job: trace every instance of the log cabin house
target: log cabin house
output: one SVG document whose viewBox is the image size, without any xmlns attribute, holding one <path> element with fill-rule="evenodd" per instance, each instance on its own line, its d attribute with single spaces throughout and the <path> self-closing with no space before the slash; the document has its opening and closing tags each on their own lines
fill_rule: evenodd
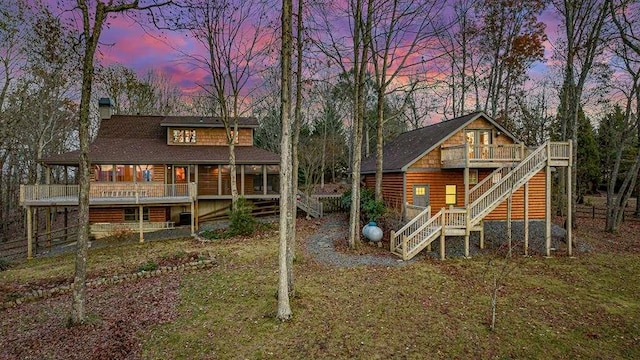
<svg viewBox="0 0 640 360">
<path fill-rule="evenodd" d="M 438 239 L 440 240 L 440 257 L 445 258 L 445 236 L 465 236 L 465 256 L 469 257 L 469 236 L 472 231 L 480 232 L 480 248 L 484 247 L 484 221 L 498 220 L 507 222 L 510 230 L 511 220 L 524 220 L 524 245 L 527 252 L 530 220 L 546 220 L 546 252 L 550 255 L 551 234 L 550 195 L 550 175 L 553 167 L 571 167 L 572 146 L 570 142 L 548 142 L 536 148 L 528 148 L 514 136 L 483 112 L 475 112 L 468 115 L 437 123 L 402 134 L 384 146 L 382 189 L 385 202 L 400 211 L 408 222 L 400 229 L 391 233 L 390 250 L 407 261 Z M 376 159 L 374 155 L 363 161 L 361 170 L 366 188 L 375 188 Z M 571 254 L 571 229 L 567 229 L 568 247 Z M 569 213 L 572 202 L 568 201 Z M 569 186 L 567 193 L 572 193 Z"/>
<path fill-rule="evenodd" d="M 200 222 L 225 213 L 231 202 L 231 182 L 227 138 L 223 122 L 217 117 L 111 115 L 110 99 L 99 99 L 101 122 L 97 136 L 90 146 L 89 157 L 91 162 L 90 207 L 89 219 L 93 236 L 104 235 L 123 227 L 139 232 L 141 242 L 144 232 L 172 227 L 176 224 L 190 224 L 192 235 Z M 276 210 L 279 197 L 279 155 L 253 146 L 254 130 L 259 125 L 256 118 L 238 118 L 238 132 L 235 136 L 235 149 L 238 193 L 254 203 L 267 203 Z M 32 221 L 32 209 L 37 208 L 73 207 L 78 205 L 78 185 L 52 184 L 48 175 L 46 184 L 21 185 L 20 204 L 27 209 L 28 229 Z M 48 170 L 53 166 L 78 167 L 79 150 L 40 159 Z M 31 228 L 28 232 L 28 257 L 31 257 Z"/>
</svg>

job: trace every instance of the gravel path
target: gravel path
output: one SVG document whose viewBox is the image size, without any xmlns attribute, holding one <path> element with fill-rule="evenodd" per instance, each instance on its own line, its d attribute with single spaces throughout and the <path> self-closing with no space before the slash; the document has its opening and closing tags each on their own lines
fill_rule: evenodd
<svg viewBox="0 0 640 360">
<path fill-rule="evenodd" d="M 315 233 L 306 239 L 307 251 L 318 261 L 328 266 L 341 267 L 353 267 L 365 265 L 392 266 L 401 266 L 425 256 L 439 258 L 439 240 L 433 243 L 431 252 L 423 251 L 411 261 L 403 261 L 389 252 L 388 255 L 382 256 L 348 254 L 337 252 L 334 245 L 334 241 L 346 237 L 348 230 L 348 220 L 341 214 L 330 214 L 321 223 Z M 482 253 L 491 253 L 507 241 L 506 221 L 486 221 L 485 226 L 485 250 L 480 250 L 479 245 L 479 233 L 472 233 L 470 239 L 470 255 L 472 256 Z M 546 229 L 544 221 L 531 221 L 529 227 L 529 255 L 542 255 L 546 253 L 546 244 L 545 237 Z M 446 258 L 458 258 L 464 256 L 464 237 L 446 237 Z M 522 252 L 524 233 L 523 221 L 513 221 L 512 226 L 512 243 L 516 252 Z M 552 225 L 552 251 L 561 247 L 566 247 L 564 240 L 566 232 L 560 226 Z M 580 252 L 587 252 L 591 250 L 586 244 L 576 241 L 575 251 Z"/>
<path fill-rule="evenodd" d="M 401 266 L 410 263 L 401 260 L 390 252 L 386 255 L 382 256 L 348 254 L 337 252 L 334 245 L 334 240 L 347 237 L 348 231 L 348 224 L 343 214 L 329 214 L 321 223 L 315 233 L 306 239 L 306 247 L 308 252 L 318 261 L 326 265 L 336 267 L 353 267 L 366 265 L 389 266 Z"/>
</svg>

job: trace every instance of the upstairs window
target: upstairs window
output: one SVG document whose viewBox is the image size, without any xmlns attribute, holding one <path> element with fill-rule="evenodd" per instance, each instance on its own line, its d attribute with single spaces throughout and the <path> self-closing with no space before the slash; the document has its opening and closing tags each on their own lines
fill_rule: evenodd
<svg viewBox="0 0 640 360">
<path fill-rule="evenodd" d="M 194 129 L 174 129 L 172 132 L 172 142 L 175 143 L 196 143 L 197 139 L 196 130 Z"/>
</svg>

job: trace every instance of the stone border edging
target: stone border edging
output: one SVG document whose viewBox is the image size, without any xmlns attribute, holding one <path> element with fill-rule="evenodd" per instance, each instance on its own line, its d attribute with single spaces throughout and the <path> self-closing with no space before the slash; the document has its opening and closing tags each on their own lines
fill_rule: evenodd
<svg viewBox="0 0 640 360">
<path fill-rule="evenodd" d="M 173 272 L 184 272 L 212 267 L 217 263 L 212 259 L 206 259 L 173 266 L 162 266 L 155 270 L 151 271 L 143 271 L 126 274 L 117 274 L 110 277 L 104 277 L 85 282 L 87 288 L 95 288 L 102 285 L 109 285 L 118 284 L 127 281 L 134 281 L 143 278 L 149 278 Z M 0 310 L 11 308 L 25 303 L 34 301 L 67 293 L 73 290 L 73 283 L 71 284 L 58 286 L 48 289 L 35 289 L 21 294 L 15 299 L 0 303 Z"/>
</svg>

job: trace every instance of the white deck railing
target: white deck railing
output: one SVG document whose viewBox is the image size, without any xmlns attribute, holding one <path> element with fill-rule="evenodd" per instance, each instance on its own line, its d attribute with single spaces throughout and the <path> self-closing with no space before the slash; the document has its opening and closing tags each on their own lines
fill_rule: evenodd
<svg viewBox="0 0 640 360">
<path fill-rule="evenodd" d="M 486 144 L 488 145 L 478 144 L 473 145 L 467 144 L 463 144 L 441 148 L 441 160 L 443 164 L 451 163 L 458 164 L 488 162 L 517 162 L 524 158 L 525 148 L 522 144 L 507 144 L 503 145 L 495 144 Z"/>
<path fill-rule="evenodd" d="M 417 215 L 406 224 L 397 231 L 391 231 L 390 238 L 390 251 L 395 252 L 402 244 L 402 238 L 408 236 L 415 232 L 428 221 L 431 217 L 431 206 L 425 208 Z"/>
<path fill-rule="evenodd" d="M 139 201 L 148 198 L 163 198 L 186 197 L 194 198 L 197 196 L 196 183 L 174 184 L 150 183 L 130 183 L 126 182 L 98 183 L 90 183 L 90 200 L 94 200 L 98 199 L 103 200 L 134 200 Z M 79 195 L 79 185 L 21 185 L 20 192 L 20 203 L 32 201 L 45 201 L 49 200 L 54 201 L 77 199 Z"/>
</svg>

